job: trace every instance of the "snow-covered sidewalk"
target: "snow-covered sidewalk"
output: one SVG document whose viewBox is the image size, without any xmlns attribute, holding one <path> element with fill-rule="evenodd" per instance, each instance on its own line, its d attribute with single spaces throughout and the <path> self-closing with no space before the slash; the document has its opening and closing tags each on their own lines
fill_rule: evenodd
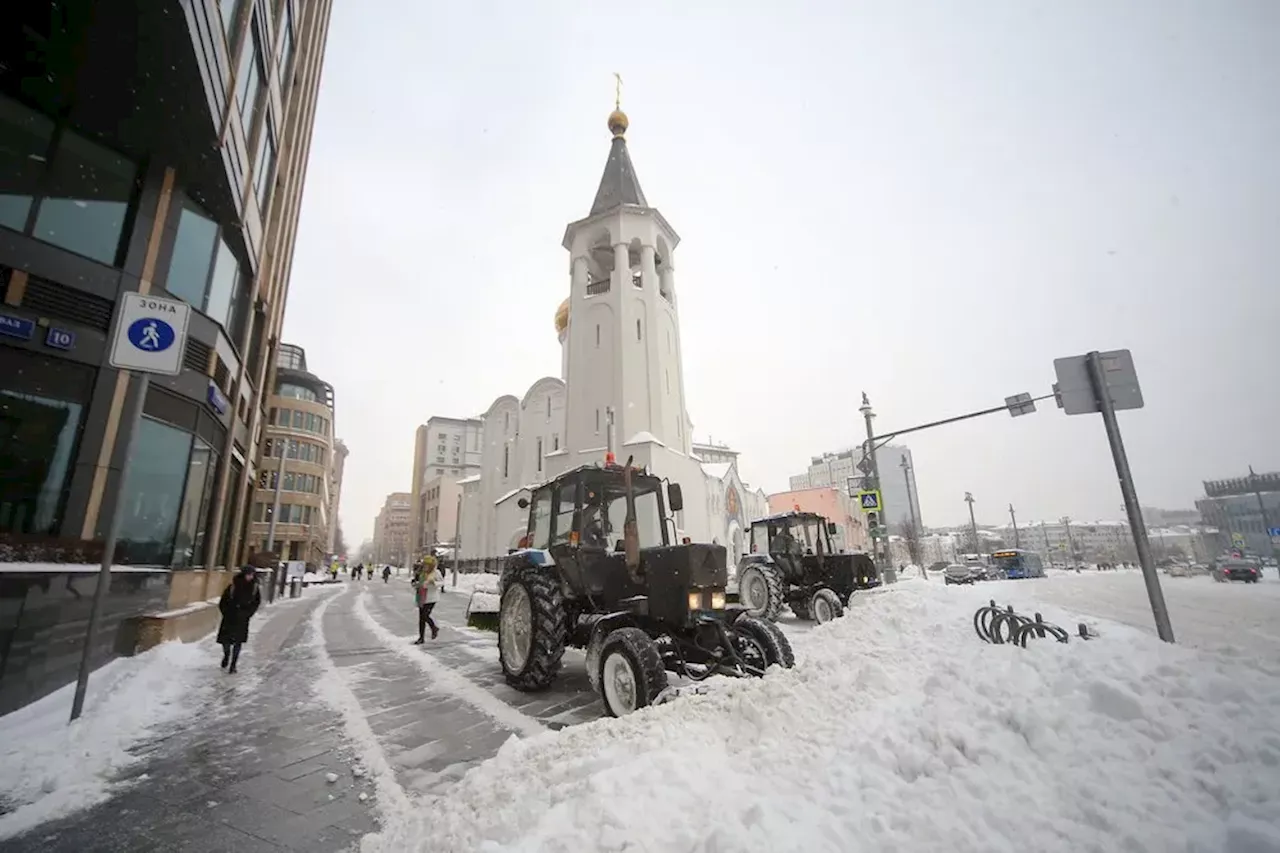
<svg viewBox="0 0 1280 853">
<path fill-rule="evenodd" d="M 973 632 L 972 611 L 994 593 L 1028 612 L 1037 606 L 1034 584 L 998 584 L 965 589 L 912 580 L 859 598 L 845 618 L 805 633 L 800 665 L 759 680 L 721 680 L 717 689 L 617 720 L 603 720 L 525 739 L 512 738 L 494 758 L 471 771 L 444 797 L 426 800 L 389 817 L 382 833 L 364 838 L 362 850 L 671 851 L 1059 851 L 1280 851 L 1280 738 L 1271 719 L 1280 704 L 1280 663 L 1240 650 L 1230 654 L 1164 645 L 1142 631 L 1093 619 L 1101 638 L 1064 646 L 1043 640 L 1026 649 L 984 645 Z M 1081 619 L 1046 605 L 1044 616 L 1069 628 Z"/>
</svg>

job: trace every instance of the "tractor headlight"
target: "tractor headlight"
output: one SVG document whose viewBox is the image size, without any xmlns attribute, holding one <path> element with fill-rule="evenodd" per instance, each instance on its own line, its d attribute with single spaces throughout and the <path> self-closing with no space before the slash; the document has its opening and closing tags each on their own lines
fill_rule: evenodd
<svg viewBox="0 0 1280 853">
<path fill-rule="evenodd" d="M 688 593 L 688 610 L 695 611 L 702 609 L 702 597 L 701 592 L 696 590 Z"/>
<path fill-rule="evenodd" d="M 711 591 L 711 610 L 724 610 L 726 603 L 726 599 L 725 592 L 722 590 Z"/>
</svg>

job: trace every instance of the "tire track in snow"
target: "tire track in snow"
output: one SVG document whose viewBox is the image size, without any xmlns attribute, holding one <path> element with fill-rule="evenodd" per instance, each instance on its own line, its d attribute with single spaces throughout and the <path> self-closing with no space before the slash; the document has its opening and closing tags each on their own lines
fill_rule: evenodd
<svg viewBox="0 0 1280 853">
<path fill-rule="evenodd" d="M 495 696 L 486 689 L 472 682 L 416 646 L 407 644 L 408 637 L 398 635 L 387 629 L 373 617 L 366 605 L 367 591 L 361 590 L 355 603 L 354 612 L 365 628 L 372 632 L 384 646 L 406 660 L 411 662 L 429 676 L 438 688 L 468 703 L 504 728 L 523 736 L 533 736 L 549 731 L 540 721 L 523 713 Z"/>
<path fill-rule="evenodd" d="M 363 768 L 371 774 L 377 795 L 375 805 L 382 818 L 384 825 L 391 820 L 404 820 L 412 811 L 409 797 L 396 779 L 395 773 L 369 724 L 367 716 L 358 699 L 327 652 L 324 639 L 323 616 L 336 596 L 323 601 L 313 612 L 311 618 L 311 641 L 322 674 L 314 686 L 318 695 L 341 715 L 346 732 L 355 741 Z"/>
</svg>

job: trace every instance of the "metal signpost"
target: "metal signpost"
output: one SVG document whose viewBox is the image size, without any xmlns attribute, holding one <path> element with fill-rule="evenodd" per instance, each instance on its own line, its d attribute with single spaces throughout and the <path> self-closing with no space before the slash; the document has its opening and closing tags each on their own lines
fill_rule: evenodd
<svg viewBox="0 0 1280 853">
<path fill-rule="evenodd" d="M 1115 413 L 1121 409 L 1142 408 L 1143 401 L 1132 357 L 1128 349 L 1108 352 L 1093 351 L 1083 356 L 1056 359 L 1054 363 L 1057 381 L 1054 388 L 1059 404 L 1068 415 L 1094 413 L 1101 413 L 1109 441 L 1131 530 L 1160 639 L 1172 643 L 1174 638 L 1168 612 L 1150 550 L 1150 545 Z"/>
<path fill-rule="evenodd" d="M 126 430 L 122 466 L 110 512 L 100 571 L 91 607 L 70 719 L 74 721 L 81 715 L 87 687 L 92 649 L 108 587 L 123 511 L 123 496 L 133 445 L 143 410 L 151 374 L 178 375 L 182 369 L 191 306 L 181 302 L 131 292 L 123 294 L 116 308 L 117 317 L 110 348 L 109 363 L 115 368 L 128 371 L 135 375 L 134 394 L 128 414 L 122 423 Z"/>
</svg>

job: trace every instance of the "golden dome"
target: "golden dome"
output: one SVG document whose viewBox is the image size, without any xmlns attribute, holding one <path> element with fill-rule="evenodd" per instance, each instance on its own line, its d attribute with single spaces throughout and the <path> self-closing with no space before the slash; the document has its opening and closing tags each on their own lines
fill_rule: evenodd
<svg viewBox="0 0 1280 853">
<path fill-rule="evenodd" d="M 613 134 L 615 138 L 623 137 L 629 126 L 629 121 L 627 115 L 619 109 L 615 109 L 608 117 L 608 128 Z"/>
<path fill-rule="evenodd" d="M 558 308 L 555 314 L 555 327 L 558 335 L 563 334 L 567 328 L 569 320 L 570 299 L 565 299 Z"/>
</svg>

